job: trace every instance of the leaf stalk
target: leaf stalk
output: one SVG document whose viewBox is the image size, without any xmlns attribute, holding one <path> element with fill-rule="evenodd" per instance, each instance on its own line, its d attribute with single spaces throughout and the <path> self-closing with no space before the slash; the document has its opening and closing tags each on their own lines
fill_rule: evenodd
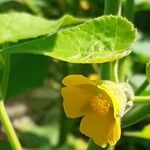
<svg viewBox="0 0 150 150">
<path fill-rule="evenodd" d="M 4 105 L 4 101 L 2 100 L 0 100 L 0 118 L 3 126 L 5 130 L 7 136 L 13 149 L 14 150 L 20 150 L 22 149 L 18 139 L 12 125 L 10 120 L 8 116 Z"/>
</svg>

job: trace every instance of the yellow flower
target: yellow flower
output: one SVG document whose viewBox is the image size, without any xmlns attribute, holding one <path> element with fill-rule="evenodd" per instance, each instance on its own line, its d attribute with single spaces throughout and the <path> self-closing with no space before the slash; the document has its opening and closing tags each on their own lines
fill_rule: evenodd
<svg viewBox="0 0 150 150">
<path fill-rule="evenodd" d="M 63 84 L 67 87 L 63 87 L 61 91 L 62 95 L 64 99 L 63 102 L 64 110 L 67 116 L 71 118 L 82 117 L 83 117 L 81 121 L 80 127 L 80 131 L 95 141 L 95 143 L 103 147 L 106 147 L 108 143 L 111 145 L 115 145 L 118 140 L 119 140 L 121 133 L 120 120 L 120 116 L 122 112 L 125 109 L 126 99 L 124 92 L 122 92 L 120 88 L 118 88 L 117 84 L 111 81 L 98 81 L 100 82 L 93 81 L 81 75 L 70 75 L 66 77 L 65 77 L 63 81 L 62 80 Z"/>
</svg>

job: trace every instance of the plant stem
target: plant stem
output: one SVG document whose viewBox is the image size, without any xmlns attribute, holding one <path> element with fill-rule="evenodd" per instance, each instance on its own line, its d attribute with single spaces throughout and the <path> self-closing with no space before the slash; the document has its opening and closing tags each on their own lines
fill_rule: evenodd
<svg viewBox="0 0 150 150">
<path fill-rule="evenodd" d="M 7 89 L 9 77 L 10 65 L 10 55 L 9 54 L 5 54 L 4 56 L 3 54 L 4 62 L 4 70 L 2 80 L 2 95 L 1 99 L 4 99 L 5 100 Z"/>
<path fill-rule="evenodd" d="M 110 79 L 110 70 L 111 66 L 110 68 L 110 63 L 106 62 L 108 63 L 104 63 L 100 65 L 100 71 L 101 77 L 99 77 L 103 80 L 107 80 Z"/>
<path fill-rule="evenodd" d="M 10 64 L 10 56 L 9 54 L 5 54 L 4 56 L 3 54 L 4 62 L 4 66 L 3 70 L 2 82 L 1 84 L 2 88 L 0 100 L 0 119 L 2 123 L 3 127 L 5 130 L 6 134 L 13 149 L 14 150 L 21 150 L 21 146 L 17 137 L 14 130 L 10 120 L 8 116 L 4 105 L 4 101 L 6 96 L 8 83 L 9 78 Z"/>
<path fill-rule="evenodd" d="M 135 95 L 138 95 L 143 92 L 143 91 L 149 84 L 148 80 L 146 78 L 143 83 L 141 85 L 137 90 L 135 93 Z"/>
<path fill-rule="evenodd" d="M 104 13 L 106 15 L 111 15 L 109 14 L 116 15 L 120 15 L 121 11 L 121 0 L 105 0 L 105 4 Z"/>
<path fill-rule="evenodd" d="M 13 149 L 14 150 L 21 150 L 21 146 L 16 135 L 10 120 L 7 114 L 4 104 L 3 100 L 0 100 L 0 117 L 1 121 L 6 133 L 11 145 Z"/>
<path fill-rule="evenodd" d="M 133 102 L 136 103 L 150 103 L 150 96 L 135 96 Z"/>
<path fill-rule="evenodd" d="M 118 83 L 118 61 L 113 61 L 115 62 L 106 63 L 101 65 L 101 76 L 103 80 L 108 79 L 112 79 L 113 81 L 117 81 Z M 121 0 L 105 0 L 105 4 L 104 13 L 106 15 L 111 15 L 109 14 L 116 15 L 121 15 Z"/>
<path fill-rule="evenodd" d="M 57 146 L 59 147 L 63 145 L 66 141 L 68 132 L 67 124 L 68 122 L 68 118 L 66 118 L 63 108 L 62 104 L 62 102 L 60 107 L 61 109 L 60 124 L 60 129 L 59 142 Z"/>
<path fill-rule="evenodd" d="M 57 147 L 60 147 L 61 146 L 66 142 L 68 133 L 69 132 L 68 125 L 69 120 L 66 116 L 63 108 L 62 99 L 60 102 L 60 112 L 61 110 L 60 119 L 60 130 L 59 139 Z M 64 62 L 63 61 L 61 65 L 62 71 L 62 78 L 64 78 L 68 73 L 68 63 Z"/>
<path fill-rule="evenodd" d="M 110 78 L 112 81 L 119 82 L 118 71 L 118 61 L 117 60 L 112 62 L 111 61 L 110 68 Z"/>
<path fill-rule="evenodd" d="M 123 16 L 125 16 L 128 20 L 133 21 L 134 11 L 134 0 L 126 0 L 125 3 L 124 8 L 124 12 Z"/>
</svg>

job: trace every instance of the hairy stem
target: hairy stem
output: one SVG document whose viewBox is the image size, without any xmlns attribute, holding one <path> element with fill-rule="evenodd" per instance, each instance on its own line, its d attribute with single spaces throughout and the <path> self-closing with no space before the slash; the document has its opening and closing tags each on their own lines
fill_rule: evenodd
<svg viewBox="0 0 150 150">
<path fill-rule="evenodd" d="M 120 15 L 121 11 L 121 0 L 105 0 L 105 4 L 104 13 L 106 15 L 111 15 L 109 14 L 116 15 Z"/>
<path fill-rule="evenodd" d="M 111 61 L 110 68 L 110 78 L 112 81 L 119 82 L 118 71 L 118 61 L 117 60 L 112 62 Z"/>
<path fill-rule="evenodd" d="M 132 101 L 135 103 L 150 103 L 150 96 L 135 96 L 134 100 Z"/>
<path fill-rule="evenodd" d="M 17 137 L 14 130 L 10 120 L 8 116 L 4 105 L 4 101 L 7 93 L 7 89 L 9 77 L 10 63 L 10 56 L 9 54 L 5 54 L 4 56 L 3 54 L 4 62 L 4 66 L 3 70 L 4 69 L 2 78 L 2 82 L 1 84 L 2 88 L 0 100 L 0 119 L 7 136 L 11 145 L 13 149 L 14 150 L 21 150 L 21 146 Z"/>
</svg>

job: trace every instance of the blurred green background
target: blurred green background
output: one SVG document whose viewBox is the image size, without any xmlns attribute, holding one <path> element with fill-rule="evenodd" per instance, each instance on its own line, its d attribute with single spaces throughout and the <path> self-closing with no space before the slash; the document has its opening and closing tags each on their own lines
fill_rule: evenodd
<svg viewBox="0 0 150 150">
<path fill-rule="evenodd" d="M 87 147 L 88 138 L 82 135 L 79 131 L 79 127 L 80 119 L 69 119 L 65 117 L 62 106 L 62 98 L 60 94 L 61 82 L 64 77 L 69 74 L 81 74 L 94 78 L 100 75 L 100 65 L 88 65 L 72 64 L 68 63 L 44 56 L 41 56 L 29 54 L 13 54 L 11 57 L 11 63 L 10 76 L 8 85 L 6 107 L 7 105 L 7 110 L 16 130 L 21 143 L 25 150 L 85 150 Z M 76 17 L 83 18 L 94 18 L 103 15 L 104 7 L 104 0 L 0 0 L 0 13 L 4 13 L 16 11 L 19 12 L 25 12 L 50 19 L 57 19 L 66 14 L 70 14 Z M 138 30 L 138 38 L 136 42 L 131 48 L 133 52 L 130 56 L 121 60 L 119 64 L 121 75 L 119 80 L 129 80 L 130 84 L 134 87 L 134 91 L 145 80 L 145 63 L 150 60 L 150 0 L 135 0 L 134 11 L 134 17 L 133 21 Z M 144 127 L 146 125 L 150 123 L 150 117 L 149 117 L 134 125 L 123 130 L 122 138 L 116 145 L 115 150 L 150 150 L 150 130 L 146 130 L 146 136 L 135 136 L 127 134 L 124 134 L 124 131 L 141 131 Z M 0 132 L 0 150 L 11 150 L 9 143 L 1 127 Z M 142 95 L 150 95 L 150 86 L 145 89 Z M 123 0 L 123 8 L 122 15 L 125 15 L 125 4 Z M 1 57 L 0 60 L 2 62 Z"/>
</svg>

